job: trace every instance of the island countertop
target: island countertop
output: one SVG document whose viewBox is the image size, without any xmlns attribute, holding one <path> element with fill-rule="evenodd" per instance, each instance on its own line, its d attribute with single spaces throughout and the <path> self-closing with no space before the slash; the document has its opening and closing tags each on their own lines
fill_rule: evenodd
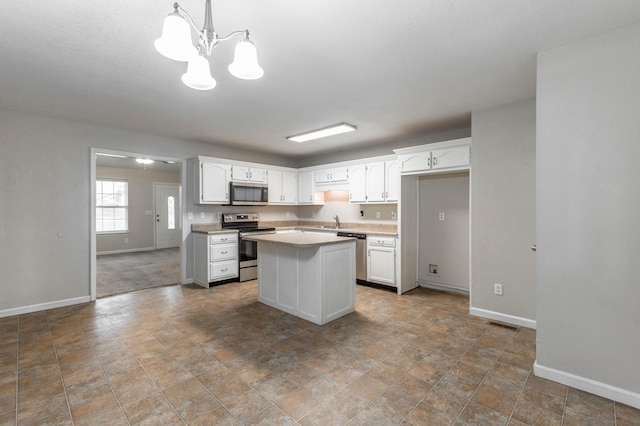
<svg viewBox="0 0 640 426">
<path fill-rule="evenodd" d="M 345 237 L 340 237 L 329 235 L 316 234 L 292 232 L 293 233 L 247 235 L 242 237 L 242 239 L 263 242 L 276 243 L 290 245 L 297 247 L 308 247 L 342 243 L 349 241 L 355 241 L 355 238 Z"/>
</svg>

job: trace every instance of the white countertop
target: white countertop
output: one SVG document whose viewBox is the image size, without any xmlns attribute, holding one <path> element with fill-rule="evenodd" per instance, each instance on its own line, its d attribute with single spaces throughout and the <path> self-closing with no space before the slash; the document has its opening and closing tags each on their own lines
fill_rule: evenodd
<svg viewBox="0 0 640 426">
<path fill-rule="evenodd" d="M 313 234 L 307 233 L 291 232 L 293 233 L 270 234 L 248 235 L 241 237 L 245 240 L 250 240 L 260 242 L 266 242 L 280 244 L 292 245 L 298 247 L 307 247 L 341 243 L 355 240 L 354 238 L 344 237 L 339 237 L 331 235 Z"/>
</svg>

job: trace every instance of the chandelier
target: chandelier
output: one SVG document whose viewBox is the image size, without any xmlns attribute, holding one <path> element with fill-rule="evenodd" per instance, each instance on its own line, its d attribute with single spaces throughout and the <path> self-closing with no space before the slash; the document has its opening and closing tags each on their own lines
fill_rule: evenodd
<svg viewBox="0 0 640 426">
<path fill-rule="evenodd" d="M 224 37 L 218 36 L 213 27 L 211 7 L 211 0 L 206 0 L 204 24 L 202 30 L 198 29 L 189 15 L 177 2 L 173 5 L 174 11 L 165 18 L 161 36 L 154 43 L 156 50 L 167 58 L 178 61 L 188 62 L 187 71 L 182 77 L 183 83 L 191 88 L 199 90 L 209 90 L 215 88 L 216 82 L 211 75 L 208 58 L 219 42 L 227 40 L 237 35 L 244 35 L 243 39 L 236 45 L 234 59 L 228 67 L 229 72 L 237 78 L 250 80 L 262 78 L 264 72 L 258 63 L 256 48 L 249 38 L 249 30 L 235 31 Z M 196 46 L 193 45 L 191 34 L 191 27 L 200 35 Z"/>
</svg>

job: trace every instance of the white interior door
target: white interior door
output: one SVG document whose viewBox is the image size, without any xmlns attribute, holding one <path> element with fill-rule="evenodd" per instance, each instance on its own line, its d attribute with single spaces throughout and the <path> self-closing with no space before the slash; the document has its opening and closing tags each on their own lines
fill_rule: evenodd
<svg viewBox="0 0 640 426">
<path fill-rule="evenodd" d="M 155 233 L 156 249 L 179 247 L 182 233 L 180 196 L 180 185 L 176 184 L 158 184 L 154 184 L 155 198 Z"/>
</svg>

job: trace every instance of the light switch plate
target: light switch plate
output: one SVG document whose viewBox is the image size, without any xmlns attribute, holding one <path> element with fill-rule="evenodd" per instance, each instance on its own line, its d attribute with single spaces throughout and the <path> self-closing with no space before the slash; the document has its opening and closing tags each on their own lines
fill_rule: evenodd
<svg viewBox="0 0 640 426">
<path fill-rule="evenodd" d="M 200 214 L 200 218 L 203 219 L 205 219 L 205 212 L 201 212 Z"/>
</svg>

